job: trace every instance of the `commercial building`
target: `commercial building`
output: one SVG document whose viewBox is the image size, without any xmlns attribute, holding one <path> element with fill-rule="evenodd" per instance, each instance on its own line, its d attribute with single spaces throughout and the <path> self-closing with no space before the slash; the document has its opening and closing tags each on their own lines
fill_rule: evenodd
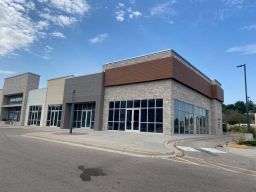
<svg viewBox="0 0 256 192">
<path fill-rule="evenodd" d="M 27 105 L 27 100 L 29 91 L 33 89 L 37 89 L 38 88 L 40 76 L 32 73 L 27 73 L 19 75 L 8 78 L 5 79 L 4 86 L 2 91 L 1 110 L 1 115 L 0 113 L 1 120 L 8 121 L 15 124 L 20 125 L 24 125 Z"/>
<path fill-rule="evenodd" d="M 6 91 L 6 81 L 15 77 L 6 79 L 3 94 L 3 101 L 9 95 L 27 95 L 23 108 L 26 108 L 27 114 L 23 121 L 24 125 L 44 126 L 66 128 L 85 128 L 97 130 L 114 131 L 123 131 L 157 133 L 162 133 L 167 135 L 178 134 L 222 134 L 222 104 L 224 97 L 223 89 L 218 81 L 210 79 L 179 55 L 172 50 L 168 50 L 151 54 L 128 59 L 107 64 L 103 66 L 103 72 L 99 73 L 77 77 L 69 76 L 49 80 L 46 89 L 37 89 L 37 85 L 33 87 L 29 86 L 28 92 L 18 90 L 14 90 L 10 93 Z M 7 114 L 8 106 L 3 102 L 1 116 L 2 120 L 11 118 Z"/>
<path fill-rule="evenodd" d="M 104 66 L 105 78 L 104 85 L 105 87 L 103 125 L 104 129 L 115 130 L 125 130 L 143 132 L 148 132 L 163 133 L 168 135 L 173 134 L 221 134 L 223 91 L 220 84 L 216 80 L 212 80 L 207 77 L 183 58 L 175 52 L 171 50 L 166 51 L 129 59 L 108 64 Z"/>
</svg>

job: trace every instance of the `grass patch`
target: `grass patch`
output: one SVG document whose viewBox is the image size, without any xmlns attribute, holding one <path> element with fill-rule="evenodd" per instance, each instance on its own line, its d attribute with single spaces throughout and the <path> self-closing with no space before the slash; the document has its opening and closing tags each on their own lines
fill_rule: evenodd
<svg viewBox="0 0 256 192">
<path fill-rule="evenodd" d="M 252 140 L 254 141 L 244 141 L 237 143 L 241 145 L 255 146 L 256 146 L 256 140 Z"/>
</svg>

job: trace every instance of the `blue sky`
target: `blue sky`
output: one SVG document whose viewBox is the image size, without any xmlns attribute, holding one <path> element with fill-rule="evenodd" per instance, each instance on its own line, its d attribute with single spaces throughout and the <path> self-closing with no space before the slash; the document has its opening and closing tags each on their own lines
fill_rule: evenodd
<svg viewBox="0 0 256 192">
<path fill-rule="evenodd" d="M 83 75 L 102 71 L 102 65 L 109 62 L 172 48 L 208 76 L 221 82 L 225 92 L 225 104 L 245 99 L 244 90 L 243 72 L 241 68 L 236 68 L 236 65 L 247 63 L 248 85 L 248 96 L 256 103 L 256 93 L 254 85 L 256 81 L 256 0 L 149 0 L 145 1 L 139 0 L 109 0 L 103 1 L 95 0 L 0 0 L 0 87 L 3 86 L 4 78 L 17 74 L 30 71 L 41 75 L 40 87 L 46 87 L 47 79 L 68 75 Z"/>
</svg>

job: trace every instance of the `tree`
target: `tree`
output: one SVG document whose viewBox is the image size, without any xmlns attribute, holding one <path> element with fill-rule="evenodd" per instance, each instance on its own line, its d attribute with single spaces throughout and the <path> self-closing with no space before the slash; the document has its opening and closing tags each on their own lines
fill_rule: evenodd
<svg viewBox="0 0 256 192">
<path fill-rule="evenodd" d="M 235 112 L 235 108 L 236 109 L 234 104 L 228 104 L 230 105 L 226 105 L 226 109 L 229 110 L 234 110 Z"/>
<path fill-rule="evenodd" d="M 242 101 L 237 101 L 234 105 L 236 111 L 242 114 L 246 113 L 246 106 L 244 102 Z"/>
<path fill-rule="evenodd" d="M 229 123 L 230 124 L 247 123 L 246 118 L 246 106 L 244 102 L 242 101 L 238 101 L 234 104 L 230 104 L 226 105 L 224 103 L 222 107 L 223 113 L 223 122 Z M 256 105 L 251 101 L 249 101 L 248 106 L 250 112 L 256 112 Z M 254 117 L 252 114 L 250 117 L 250 118 L 251 123 L 254 119 Z"/>
<path fill-rule="evenodd" d="M 249 112 L 256 113 L 256 106 L 253 101 L 249 100 L 248 102 L 248 106 Z"/>
<path fill-rule="evenodd" d="M 246 119 L 245 115 L 239 113 L 235 111 L 229 111 L 229 112 L 223 115 L 223 121 L 227 123 L 232 125 L 240 123 L 244 123 Z"/>
</svg>

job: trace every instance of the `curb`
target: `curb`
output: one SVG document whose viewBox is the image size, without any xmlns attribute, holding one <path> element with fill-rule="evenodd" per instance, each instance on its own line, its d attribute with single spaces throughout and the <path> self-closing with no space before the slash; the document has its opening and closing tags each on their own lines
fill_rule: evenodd
<svg viewBox="0 0 256 192">
<path fill-rule="evenodd" d="M 174 151 L 167 152 L 161 153 L 147 152 L 143 151 L 139 151 L 127 149 L 114 149 L 112 148 L 99 145 L 90 144 L 86 143 L 80 143 L 65 141 L 58 139 L 51 139 L 43 137 L 38 136 L 26 135 L 21 135 L 24 137 L 35 139 L 52 142 L 57 143 L 65 144 L 73 146 L 86 148 L 90 149 L 94 149 L 102 151 L 115 153 L 132 156 L 148 158 L 172 158 L 176 157 L 176 152 Z"/>
<path fill-rule="evenodd" d="M 165 143 L 165 147 L 168 148 L 168 147 L 172 148 L 172 149 L 175 154 L 174 158 L 175 157 L 180 157 L 185 156 L 185 154 L 183 150 L 177 148 L 176 145 L 177 140 L 172 141 L 174 140 L 170 141 L 168 141 Z"/>
</svg>

